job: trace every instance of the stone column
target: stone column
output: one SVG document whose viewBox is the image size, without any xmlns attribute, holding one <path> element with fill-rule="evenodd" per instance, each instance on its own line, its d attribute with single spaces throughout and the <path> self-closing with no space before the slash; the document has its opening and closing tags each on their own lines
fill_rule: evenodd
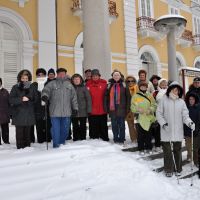
<svg viewBox="0 0 200 200">
<path fill-rule="evenodd" d="M 176 64 L 176 49 L 175 32 L 175 27 L 173 26 L 168 28 L 170 29 L 167 35 L 168 52 L 168 79 L 172 81 L 179 81 L 178 78 L 178 70 Z"/>
<path fill-rule="evenodd" d="M 38 46 L 38 57 L 39 59 L 38 63 L 39 67 L 45 68 L 47 71 L 50 67 L 56 69 L 56 29 L 55 4 L 55 0 L 38 0 L 38 35 L 39 39 Z"/>
<path fill-rule="evenodd" d="M 83 16 L 83 35 L 84 57 L 83 64 L 84 70 L 91 67 L 91 69 L 95 68 L 99 69 L 101 74 L 103 79 L 104 78 L 106 79 L 110 78 L 111 70 L 111 59 L 110 42 L 109 19 L 108 4 L 108 0 L 82 0 Z"/>
</svg>

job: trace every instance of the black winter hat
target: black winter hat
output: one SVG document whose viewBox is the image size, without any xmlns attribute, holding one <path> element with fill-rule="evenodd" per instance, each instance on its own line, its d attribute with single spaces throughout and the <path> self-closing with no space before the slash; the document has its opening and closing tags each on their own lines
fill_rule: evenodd
<svg viewBox="0 0 200 200">
<path fill-rule="evenodd" d="M 200 77 L 195 77 L 193 80 L 193 82 L 200 82 Z"/>
<path fill-rule="evenodd" d="M 101 75 L 98 69 L 93 69 L 91 72 L 91 76 L 92 76 L 96 75 L 101 76 Z"/>
<path fill-rule="evenodd" d="M 169 98 L 169 93 L 170 93 L 172 89 L 177 88 L 178 88 L 179 92 L 178 94 L 179 98 L 182 98 L 183 94 L 183 89 L 178 82 L 174 81 L 169 85 L 169 86 L 167 90 L 166 94 Z"/>
<path fill-rule="evenodd" d="M 51 67 L 48 71 L 48 76 L 50 74 L 54 74 L 55 76 L 55 70 L 52 68 Z"/>
<path fill-rule="evenodd" d="M 151 75 L 153 76 L 149 79 L 152 83 L 154 79 L 157 79 L 158 81 L 162 78 L 157 75 Z"/>
<path fill-rule="evenodd" d="M 47 74 L 45 69 L 43 68 L 38 68 L 36 71 L 36 76 L 37 76 L 41 73 L 45 75 L 46 77 L 46 73 Z"/>
<path fill-rule="evenodd" d="M 21 77 L 25 75 L 29 76 L 28 77 L 28 81 L 32 81 L 32 75 L 30 71 L 25 69 L 26 70 L 22 70 L 18 73 L 17 80 L 19 83 L 21 81 Z"/>
</svg>

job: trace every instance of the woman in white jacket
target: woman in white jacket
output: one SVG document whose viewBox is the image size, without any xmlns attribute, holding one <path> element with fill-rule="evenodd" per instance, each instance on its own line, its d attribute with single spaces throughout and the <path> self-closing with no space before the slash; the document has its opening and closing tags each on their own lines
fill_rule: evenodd
<svg viewBox="0 0 200 200">
<path fill-rule="evenodd" d="M 195 125 L 189 117 L 189 113 L 185 103 L 183 99 L 182 100 L 183 90 L 181 86 L 180 86 L 178 82 L 172 82 L 168 88 L 166 93 L 161 100 L 159 104 L 156 112 L 156 116 L 159 123 L 161 127 L 161 138 L 164 156 L 164 169 L 167 177 L 172 177 L 173 173 L 176 166 L 176 175 L 181 175 L 182 167 L 182 158 L 181 149 L 182 141 L 184 137 L 183 130 L 183 124 L 185 124 L 189 127 L 194 130 L 195 129 Z M 174 154 L 175 163 L 174 167 L 173 156 Z M 173 153 L 172 151 L 173 148 Z"/>
</svg>

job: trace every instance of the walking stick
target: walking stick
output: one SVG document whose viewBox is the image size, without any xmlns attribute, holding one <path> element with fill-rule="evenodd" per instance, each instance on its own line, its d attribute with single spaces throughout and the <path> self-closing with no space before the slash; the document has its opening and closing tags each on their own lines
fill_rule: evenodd
<svg viewBox="0 0 200 200">
<path fill-rule="evenodd" d="M 193 138 L 194 130 L 192 130 L 191 135 L 191 186 L 193 186 L 193 142 L 194 136 Z"/>
<path fill-rule="evenodd" d="M 46 100 L 45 105 L 45 124 L 46 138 L 46 147 L 48 151 L 48 138 L 47 125 L 47 119 L 48 121 L 47 116 L 47 104 L 48 104 Z"/>
<path fill-rule="evenodd" d="M 1 124 L 0 126 L 0 146 L 1 144 L 2 131 Z"/>
<path fill-rule="evenodd" d="M 173 162 L 174 162 L 175 172 L 177 174 L 177 166 L 175 161 L 175 157 L 174 154 L 171 140 L 170 139 L 170 144 L 172 156 Z M 179 185 L 179 176 L 178 175 L 176 176 L 177 178 L 177 182 Z"/>
</svg>

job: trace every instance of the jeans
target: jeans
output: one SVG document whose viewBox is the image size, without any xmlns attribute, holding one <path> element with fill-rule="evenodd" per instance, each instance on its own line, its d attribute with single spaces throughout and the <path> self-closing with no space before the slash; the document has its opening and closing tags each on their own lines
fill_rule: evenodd
<svg viewBox="0 0 200 200">
<path fill-rule="evenodd" d="M 56 148 L 60 146 L 60 144 L 65 144 L 65 141 L 68 136 L 69 132 L 70 124 L 71 120 L 70 117 L 51 117 L 51 122 L 52 126 L 51 128 L 51 132 L 53 143 L 53 148 Z"/>
<path fill-rule="evenodd" d="M 123 143 L 125 140 L 125 118 L 123 117 L 111 117 L 111 120 L 112 130 L 114 138 L 114 142 L 118 142 Z"/>
</svg>

